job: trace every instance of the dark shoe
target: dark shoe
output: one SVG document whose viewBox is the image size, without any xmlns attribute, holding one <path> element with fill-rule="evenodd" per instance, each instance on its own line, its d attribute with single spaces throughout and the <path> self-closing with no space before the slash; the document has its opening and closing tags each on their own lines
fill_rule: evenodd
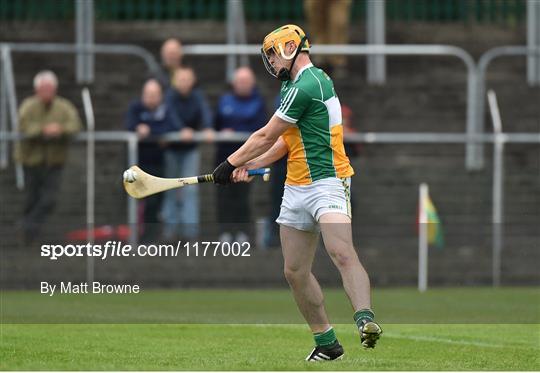
<svg viewBox="0 0 540 373">
<path fill-rule="evenodd" d="M 322 347 L 324 346 L 316 346 L 312 351 L 306 358 L 305 360 L 311 362 L 329 361 L 341 359 L 344 355 L 344 351 L 342 346 L 337 342 L 333 345 L 329 346 Z"/>
</svg>

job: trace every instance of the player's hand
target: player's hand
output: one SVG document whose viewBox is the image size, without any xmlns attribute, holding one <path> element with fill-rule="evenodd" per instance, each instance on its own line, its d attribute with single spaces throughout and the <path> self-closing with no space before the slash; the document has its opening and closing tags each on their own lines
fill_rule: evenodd
<svg viewBox="0 0 540 373">
<path fill-rule="evenodd" d="M 250 182 L 253 180 L 254 176 L 248 176 L 248 171 L 246 167 L 242 167 L 235 169 L 232 174 L 232 180 L 234 183 L 243 182 Z"/>
<path fill-rule="evenodd" d="M 230 184 L 231 182 L 231 176 L 236 167 L 233 165 L 227 160 L 226 160 L 217 166 L 212 175 L 213 175 L 214 183 L 222 185 Z"/>
<path fill-rule="evenodd" d="M 180 130 L 180 140 L 184 142 L 192 142 L 194 137 L 194 130 L 190 127 L 186 127 Z"/>
<path fill-rule="evenodd" d="M 137 135 L 139 139 L 142 139 L 148 137 L 151 131 L 149 126 L 148 125 L 144 123 L 141 123 L 137 125 L 136 130 Z"/>
</svg>

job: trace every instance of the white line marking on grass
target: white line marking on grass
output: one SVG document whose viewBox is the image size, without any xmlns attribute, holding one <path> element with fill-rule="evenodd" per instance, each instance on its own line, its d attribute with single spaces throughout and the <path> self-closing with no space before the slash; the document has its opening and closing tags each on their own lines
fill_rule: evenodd
<svg viewBox="0 0 540 373">
<path fill-rule="evenodd" d="M 540 350 L 540 346 L 529 345 L 522 342 L 518 345 L 510 343 L 511 344 L 500 344 L 469 340 L 463 340 L 461 341 L 453 339 L 423 335 L 408 335 L 397 333 L 387 332 L 383 332 L 381 339 L 387 338 L 404 339 L 423 342 L 434 342 L 459 345 L 465 345 L 490 348 L 502 348 L 531 350 Z M 252 326 L 266 328 L 285 328 L 309 330 L 306 324 L 243 324 L 246 326 Z M 357 332 L 351 329 L 351 333 L 357 334 Z M 343 324 L 336 324 L 335 326 L 339 325 Z M 343 331 L 339 332 L 343 334 Z"/>
<path fill-rule="evenodd" d="M 416 341 L 429 342 L 434 342 L 450 344 L 461 345 L 467 345 L 479 347 L 498 348 L 504 348 L 527 349 L 538 349 L 538 347 L 532 346 L 528 347 L 524 346 L 518 346 L 510 344 L 497 344 L 489 343 L 478 341 L 474 341 L 464 340 L 460 341 L 451 339 L 437 337 L 425 336 L 414 336 L 392 333 L 383 333 L 383 337 L 393 338 L 400 339 L 407 339 Z"/>
</svg>

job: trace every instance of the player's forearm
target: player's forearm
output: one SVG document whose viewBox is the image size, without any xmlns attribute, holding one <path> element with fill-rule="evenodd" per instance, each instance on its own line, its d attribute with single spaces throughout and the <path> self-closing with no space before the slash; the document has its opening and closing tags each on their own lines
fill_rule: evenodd
<svg viewBox="0 0 540 373">
<path fill-rule="evenodd" d="M 257 158 L 269 150 L 289 127 L 290 123 L 284 121 L 275 114 L 264 127 L 252 134 L 249 138 L 238 150 L 228 157 L 226 161 L 217 166 L 213 173 L 214 182 L 218 184 L 227 184 L 231 182 L 231 176 L 236 168 L 243 166 L 250 161 Z"/>
<path fill-rule="evenodd" d="M 267 151 L 263 154 L 256 158 L 246 163 L 245 166 L 249 169 L 264 168 L 270 165 L 283 157 L 288 153 L 288 149 L 283 139 L 279 138 L 273 146 Z"/>
<path fill-rule="evenodd" d="M 270 153 L 270 150 L 260 156 L 254 159 L 247 162 L 244 166 L 250 169 L 264 168 L 267 167 L 282 157 L 280 156 L 281 157 L 276 156 L 276 153 Z"/>
<path fill-rule="evenodd" d="M 260 130 L 253 133 L 248 139 L 238 150 L 228 157 L 228 161 L 234 166 L 239 167 L 244 165 L 248 162 L 260 156 L 269 150 L 276 143 L 277 139 L 268 135 L 265 131 Z"/>
</svg>

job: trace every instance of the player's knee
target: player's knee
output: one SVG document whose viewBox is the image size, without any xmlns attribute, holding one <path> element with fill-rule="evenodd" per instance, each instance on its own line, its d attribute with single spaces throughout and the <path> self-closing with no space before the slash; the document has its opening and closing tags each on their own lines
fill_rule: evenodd
<svg viewBox="0 0 540 373">
<path fill-rule="evenodd" d="M 335 264 L 339 268 L 345 268 L 355 264 L 358 260 L 354 250 L 354 248 L 342 247 L 337 248 L 328 250 L 330 256 Z"/>
<path fill-rule="evenodd" d="M 291 267 L 285 266 L 284 269 L 284 274 L 287 281 L 290 285 L 293 285 L 301 282 L 306 280 L 309 276 L 309 272 L 297 267 Z"/>
</svg>

